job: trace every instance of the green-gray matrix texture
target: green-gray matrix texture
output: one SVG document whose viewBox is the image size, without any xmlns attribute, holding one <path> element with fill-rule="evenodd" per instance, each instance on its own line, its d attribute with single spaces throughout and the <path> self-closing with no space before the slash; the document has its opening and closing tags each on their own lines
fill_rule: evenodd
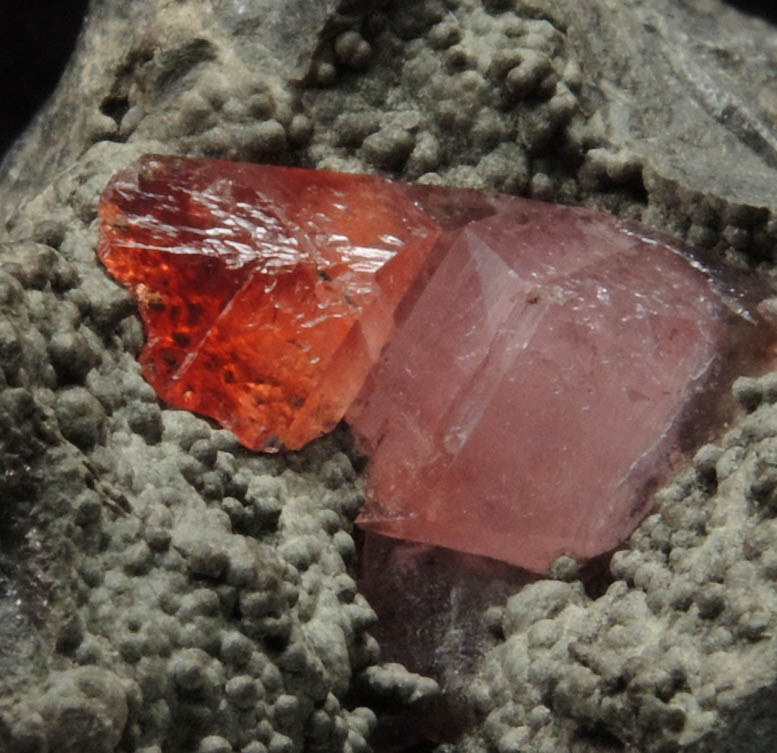
<svg viewBox="0 0 777 753">
<path fill-rule="evenodd" d="M 93 0 L 76 53 L 50 103 L 0 165 L 0 714 L 0 750 L 12 753 L 275 753 L 364 751 L 383 707 L 425 709 L 439 690 L 435 682 L 386 662 L 370 632 L 376 616 L 349 574 L 356 556 L 351 523 L 362 501 L 358 462 L 343 432 L 287 457 L 255 457 L 237 446 L 232 436 L 189 414 L 160 408 L 135 361 L 144 335 L 127 294 L 108 278 L 95 259 L 97 198 L 110 175 L 147 151 L 368 171 L 431 183 L 480 187 L 597 207 L 631 218 L 774 276 L 776 259 L 777 32 L 712 0 L 579 0 L 442 0 L 350 2 L 312 0 Z M 613 586 L 597 601 L 585 596 L 571 562 L 559 562 L 554 574 L 484 613 L 482 641 L 491 645 L 470 694 L 482 720 L 467 736 L 442 748 L 449 753 L 592 751 L 772 751 L 777 743 L 777 591 L 777 378 L 739 379 L 734 390 L 746 415 L 659 494 L 659 507 L 612 562 Z"/>
</svg>

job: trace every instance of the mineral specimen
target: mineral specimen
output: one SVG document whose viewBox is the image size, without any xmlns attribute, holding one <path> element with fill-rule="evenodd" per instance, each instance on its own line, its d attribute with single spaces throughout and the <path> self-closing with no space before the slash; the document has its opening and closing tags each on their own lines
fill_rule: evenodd
<svg viewBox="0 0 777 753">
<path fill-rule="evenodd" d="M 713 274 L 677 250 L 599 213 L 508 198 L 491 199 L 492 214 L 463 224 L 432 274 L 424 274 L 401 307 L 398 328 L 347 417 L 369 457 L 369 499 L 357 522 L 361 527 L 386 535 L 492 557 L 541 573 L 561 554 L 584 562 L 621 544 L 651 508 L 651 491 L 668 473 L 689 432 L 697 438 L 705 415 L 699 403 L 725 381 L 724 368 L 738 362 L 731 349 L 757 351 L 774 332 L 738 301 L 727 300 L 718 292 Z"/>
<path fill-rule="evenodd" d="M 298 449 L 335 426 L 357 394 L 393 328 L 392 314 L 441 232 L 434 221 L 417 207 L 401 185 L 367 175 L 352 175 L 218 161 L 147 155 L 112 179 L 101 199 L 102 230 L 97 253 L 110 272 L 134 292 L 149 337 L 140 359 L 145 376 L 161 398 L 172 405 L 210 416 L 231 429 L 244 445 L 256 450 Z"/>
<path fill-rule="evenodd" d="M 750 349 L 763 336 L 750 311 L 718 292 L 713 274 L 670 246 L 599 213 L 486 193 L 401 184 L 376 177 L 149 155 L 112 179 L 101 201 L 100 259 L 136 295 L 149 338 L 140 360 L 147 378 L 166 402 L 216 418 L 253 449 L 298 448 L 333 427 L 345 414 L 368 456 L 369 501 L 358 523 L 381 534 L 481 554 L 541 572 L 561 553 L 585 560 L 620 544 L 649 509 L 649 490 L 667 472 L 701 394 L 715 381 L 734 344 Z"/>
</svg>

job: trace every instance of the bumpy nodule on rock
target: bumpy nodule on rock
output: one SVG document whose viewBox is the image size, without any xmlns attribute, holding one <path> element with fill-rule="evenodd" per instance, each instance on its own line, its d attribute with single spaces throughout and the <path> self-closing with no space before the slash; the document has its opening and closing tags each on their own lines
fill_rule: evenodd
<svg viewBox="0 0 777 753">
<path fill-rule="evenodd" d="M 667 471 L 699 397 L 718 377 L 734 346 L 763 347 L 773 331 L 719 293 L 712 273 L 670 246 L 599 213 L 481 192 L 409 185 L 369 176 L 150 155 L 115 176 L 102 198 L 99 255 L 111 273 L 134 291 L 149 335 L 141 360 L 147 379 L 168 403 L 216 418 L 253 449 L 297 448 L 332 428 L 345 414 L 369 456 L 369 502 L 357 522 L 379 533 L 493 557 L 540 572 L 563 553 L 584 561 L 624 541 L 650 507 L 648 491 Z"/>
</svg>

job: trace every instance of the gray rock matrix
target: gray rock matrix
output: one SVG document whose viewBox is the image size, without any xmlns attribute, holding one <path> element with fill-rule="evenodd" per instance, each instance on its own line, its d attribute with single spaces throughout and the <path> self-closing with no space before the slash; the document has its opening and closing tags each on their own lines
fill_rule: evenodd
<svg viewBox="0 0 777 753">
<path fill-rule="evenodd" d="M 531 0 L 445 0 L 337 2 L 333 0 L 93 0 L 78 47 L 55 94 L 0 167 L 0 751 L 11 753 L 359 753 L 366 750 L 382 703 L 421 708 L 437 694 L 437 683 L 382 660 L 370 630 L 377 618 L 352 579 L 355 555 L 352 522 L 363 500 L 358 463 L 345 432 L 336 432 L 294 455 L 262 456 L 243 451 L 231 435 L 194 416 L 160 406 L 135 362 L 144 336 L 132 302 L 95 259 L 98 196 L 111 174 L 148 151 L 382 173 L 421 182 L 478 187 L 607 209 L 774 276 L 777 235 L 777 31 L 711 0 Z M 570 562 L 487 612 L 483 626 L 496 637 L 469 692 L 481 721 L 459 740 L 440 747 L 448 753 L 592 751 L 774 751 L 777 743 L 777 377 L 769 375 L 734 385 L 744 416 L 658 494 L 658 507 L 611 562 L 613 585 L 595 601 L 586 595 Z"/>
</svg>

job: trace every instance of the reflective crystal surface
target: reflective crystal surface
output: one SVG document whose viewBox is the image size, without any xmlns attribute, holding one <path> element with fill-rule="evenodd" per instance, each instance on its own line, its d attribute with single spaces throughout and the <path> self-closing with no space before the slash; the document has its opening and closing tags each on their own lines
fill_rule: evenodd
<svg viewBox="0 0 777 753">
<path fill-rule="evenodd" d="M 356 523 L 383 535 L 484 555 L 542 573 L 562 553 L 584 561 L 621 544 L 650 508 L 650 491 L 665 477 L 678 453 L 700 436 L 711 407 L 700 402 L 725 387 L 727 371 L 741 365 L 737 354 L 761 351 L 773 334 L 746 301 L 760 296 L 757 286 L 747 290 L 662 241 L 601 213 L 480 192 L 403 184 L 376 177 L 207 160 L 148 155 L 113 178 L 102 197 L 99 255 L 110 272 L 134 293 L 149 336 L 141 360 L 145 376 L 165 402 L 215 418 L 253 450 L 297 449 L 334 427 L 345 414 L 368 458 L 368 502 Z"/>
</svg>

